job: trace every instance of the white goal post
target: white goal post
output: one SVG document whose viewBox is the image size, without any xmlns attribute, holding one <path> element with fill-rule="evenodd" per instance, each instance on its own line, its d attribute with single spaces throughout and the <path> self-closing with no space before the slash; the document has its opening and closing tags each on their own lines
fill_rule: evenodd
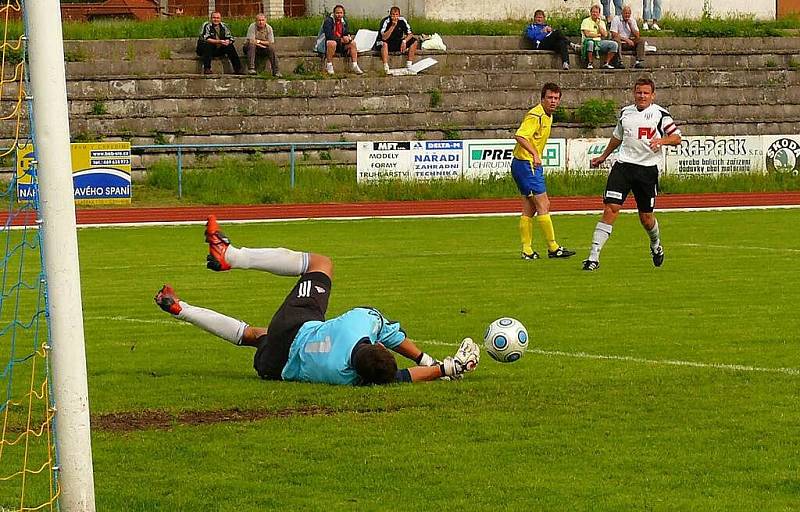
<svg viewBox="0 0 800 512">
<path fill-rule="evenodd" d="M 56 411 L 55 416 L 56 445 L 59 465 L 58 476 L 61 493 L 59 500 L 61 510 L 68 512 L 95 511 L 95 505 L 86 363 L 75 212 L 71 163 L 69 124 L 60 4 L 59 0 L 29 0 L 24 3 L 32 101 L 32 128 L 37 164 L 44 267 L 47 279 L 52 387 Z"/>
</svg>

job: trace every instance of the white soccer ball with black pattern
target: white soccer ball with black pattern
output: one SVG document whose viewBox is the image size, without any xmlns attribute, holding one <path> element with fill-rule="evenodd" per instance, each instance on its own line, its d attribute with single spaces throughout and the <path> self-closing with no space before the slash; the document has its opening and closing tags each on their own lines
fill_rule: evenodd
<svg viewBox="0 0 800 512">
<path fill-rule="evenodd" d="M 528 346 L 528 332 L 521 322 L 515 319 L 507 317 L 503 317 L 496 320 L 489 325 L 484 336 L 484 347 L 488 354 L 494 359 L 500 362 L 507 363 L 516 361 L 522 357 Z"/>
</svg>

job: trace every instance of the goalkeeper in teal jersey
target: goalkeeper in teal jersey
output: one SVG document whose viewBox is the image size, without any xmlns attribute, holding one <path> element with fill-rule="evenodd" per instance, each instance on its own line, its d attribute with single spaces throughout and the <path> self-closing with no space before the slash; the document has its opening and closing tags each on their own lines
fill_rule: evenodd
<svg viewBox="0 0 800 512">
<path fill-rule="evenodd" d="M 177 318 L 193 324 L 236 345 L 255 347 L 254 368 L 263 379 L 314 382 L 347 385 L 364 385 L 427 381 L 443 378 L 459 378 L 476 367 L 479 361 L 479 348 L 471 339 L 465 338 L 455 355 L 440 361 L 423 352 L 406 335 L 398 323 L 388 319 L 379 310 L 369 307 L 356 307 L 333 319 L 325 320 L 332 283 L 333 264 L 330 258 L 319 254 L 299 252 L 283 248 L 235 248 L 220 230 L 215 217 L 210 216 L 206 225 L 205 238 L 210 247 L 206 265 L 210 270 L 251 269 L 266 271 L 278 275 L 301 276 L 266 328 L 251 326 L 244 322 L 209 309 L 194 306 L 180 300 L 170 285 L 164 285 L 155 298 L 156 303 L 165 311 Z M 415 362 L 417 366 L 399 370 L 391 350 Z"/>
</svg>

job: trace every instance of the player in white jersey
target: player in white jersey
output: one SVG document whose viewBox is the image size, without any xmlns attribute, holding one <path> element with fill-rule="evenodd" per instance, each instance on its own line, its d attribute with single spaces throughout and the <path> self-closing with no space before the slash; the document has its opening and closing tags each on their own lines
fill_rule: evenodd
<svg viewBox="0 0 800 512">
<path fill-rule="evenodd" d="M 664 252 L 661 242 L 658 222 L 653 213 L 658 189 L 658 164 L 661 160 L 662 146 L 681 144 L 681 134 L 668 111 L 653 102 L 655 98 L 655 84 L 650 78 L 639 78 L 634 85 L 634 104 L 623 108 L 611 138 L 602 154 L 590 161 L 593 168 L 604 162 L 611 153 L 620 148 L 618 159 L 609 173 L 604 194 L 604 212 L 594 231 L 589 257 L 583 261 L 583 270 L 592 271 L 598 269 L 600 252 L 611 234 L 613 225 L 629 192 L 634 194 L 641 223 L 650 238 L 650 250 L 653 263 L 657 268 L 663 264 Z"/>
</svg>

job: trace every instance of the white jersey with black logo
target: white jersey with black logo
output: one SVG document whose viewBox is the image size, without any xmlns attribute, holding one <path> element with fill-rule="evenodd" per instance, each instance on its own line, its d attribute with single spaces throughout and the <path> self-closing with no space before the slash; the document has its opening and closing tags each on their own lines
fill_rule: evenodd
<svg viewBox="0 0 800 512">
<path fill-rule="evenodd" d="M 676 133 L 680 135 L 680 131 L 675 124 L 673 119 L 667 110 L 656 104 L 652 104 L 640 112 L 635 105 L 626 106 L 622 109 L 616 126 L 613 132 L 613 137 L 622 141 L 619 150 L 618 161 L 645 166 L 655 166 L 661 163 L 661 151 L 655 152 L 648 146 L 652 138 L 662 138 Z"/>
</svg>

